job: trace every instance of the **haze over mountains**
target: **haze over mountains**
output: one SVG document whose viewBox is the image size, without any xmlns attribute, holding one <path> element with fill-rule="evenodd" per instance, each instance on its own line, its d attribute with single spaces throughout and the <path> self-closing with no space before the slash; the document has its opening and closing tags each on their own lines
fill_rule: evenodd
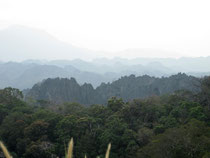
<svg viewBox="0 0 210 158">
<path fill-rule="evenodd" d="M 120 55 L 112 55 L 116 52 L 95 51 L 73 45 L 75 44 L 65 42 L 58 39 L 47 32 L 43 30 L 17 25 L 13 25 L 9 27 L 0 30 L 0 46 L 1 44 L 0 50 L 1 60 L 6 61 L 21 61 L 31 59 L 36 59 L 43 60 L 41 59 L 55 60 L 66 59 L 70 60 L 78 58 L 85 60 L 90 60 L 95 58 L 108 57 L 108 58 L 118 56 L 125 57 L 130 59 L 136 57 L 155 57 L 160 56 L 161 53 L 165 57 L 179 57 L 183 56 L 182 54 L 177 52 L 169 51 L 154 49 L 143 48 L 139 49 L 127 49 L 115 53 Z"/>
<path fill-rule="evenodd" d="M 68 59 L 80 58 L 85 59 L 90 58 L 90 54 L 88 50 L 86 49 L 79 48 L 68 43 L 63 42 L 57 39 L 46 32 L 42 30 L 29 28 L 17 25 L 13 26 L 11 26 L 5 29 L 0 31 L 0 37 L 1 49 L 0 47 L 1 60 L 13 60 L 17 61 L 28 59 L 56 59 L 56 58 L 59 52 L 59 56 L 61 59 L 70 58 Z"/>
<path fill-rule="evenodd" d="M 110 52 L 94 51 L 83 48 L 61 41 L 43 30 L 35 29 L 17 25 L 14 25 L 0 31 L 0 50 L 1 60 L 6 61 L 21 61 L 31 59 L 46 59 L 50 60 L 65 59 L 71 60 L 77 58 L 85 60 L 110 56 Z M 140 57 L 151 56 L 155 57 L 157 53 L 160 54 L 174 54 L 174 52 L 167 52 L 158 50 L 142 49 L 129 49 L 120 52 L 121 56 L 131 56 L 131 54 L 136 55 Z M 173 56 L 175 55 L 168 55 Z M 59 52 L 59 57 L 58 55 Z"/>
<path fill-rule="evenodd" d="M 117 58 L 112 60 L 104 59 L 96 59 L 91 62 L 87 62 L 82 60 L 63 61 L 59 60 L 55 61 L 25 61 L 20 63 L 14 62 L 0 63 L 0 88 L 4 88 L 9 86 L 21 89 L 31 88 L 35 83 L 40 82 L 44 79 L 51 78 L 61 77 L 62 78 L 69 78 L 73 77 L 77 80 L 79 84 L 90 83 L 95 87 L 100 85 L 103 82 L 107 83 L 116 80 L 122 76 L 130 75 L 133 74 L 138 76 L 145 75 L 155 76 L 156 77 L 167 76 L 181 72 L 185 72 L 188 74 L 193 75 L 199 77 L 210 74 L 208 70 L 210 59 L 208 58 L 196 58 L 192 59 L 188 58 L 184 59 L 139 59 L 129 60 Z M 180 62 L 184 64 L 188 60 L 185 67 L 179 67 Z M 200 67 L 196 63 L 202 60 Z M 164 63 L 168 66 L 165 66 L 161 63 Z M 200 70 L 204 69 L 204 71 Z"/>
<path fill-rule="evenodd" d="M 112 59 L 104 58 L 100 58 L 100 52 L 95 52 L 68 44 L 60 41 L 43 31 L 19 26 L 14 26 L 0 31 L 0 84 L 0 88 L 4 88 L 10 86 L 22 89 L 30 88 L 35 84 L 42 81 L 43 79 L 60 77 L 65 78 L 74 77 L 79 84 L 90 83 L 95 87 L 99 86 L 103 82 L 111 82 L 116 80 L 123 76 L 134 74 L 138 76 L 143 75 L 148 75 L 157 77 L 166 76 L 182 72 L 196 76 L 210 75 L 210 57 L 202 57 L 192 58 L 188 57 L 178 58 L 140 58 L 128 59 L 116 57 Z M 155 53 L 155 50 L 134 50 L 143 56 L 144 54 Z M 54 60 L 59 53 L 59 58 L 66 60 Z M 127 53 L 132 53 L 133 49 L 124 51 Z M 11 60 L 12 62 L 2 62 Z M 34 59 L 32 60 L 23 60 L 25 59 Z M 47 60 L 40 60 L 42 59 L 49 59 Z M 90 59 L 88 61 L 83 59 Z M 94 55 L 98 53 L 98 56 Z M 16 61 L 22 61 L 20 62 L 15 62 Z"/>
</svg>

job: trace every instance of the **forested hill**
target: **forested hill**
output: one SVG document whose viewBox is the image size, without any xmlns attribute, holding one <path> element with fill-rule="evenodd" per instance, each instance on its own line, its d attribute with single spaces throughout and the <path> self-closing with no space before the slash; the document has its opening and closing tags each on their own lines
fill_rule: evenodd
<svg viewBox="0 0 210 158">
<path fill-rule="evenodd" d="M 95 89 L 93 87 L 91 84 L 87 84 L 79 85 L 75 79 L 73 78 L 70 79 L 64 78 L 47 79 L 40 83 L 34 85 L 26 94 L 26 99 L 31 98 L 38 100 L 48 100 L 56 103 L 71 102 L 76 102 L 87 105 L 94 104 L 105 104 L 109 98 L 114 96 L 122 98 L 125 101 L 129 101 L 136 98 L 144 98 L 156 95 L 159 96 L 165 94 L 170 94 L 178 90 L 188 90 L 194 92 L 199 91 L 199 79 L 191 76 L 187 76 L 186 74 L 179 73 L 179 74 L 168 77 L 157 78 L 148 76 L 146 75 L 137 77 L 133 75 L 123 77 L 111 83 L 106 83 L 108 84 L 103 83 Z"/>
<path fill-rule="evenodd" d="M 206 77 L 201 80 L 200 91 L 196 94 L 184 91 L 178 91 L 172 94 L 159 97 L 151 97 L 144 99 L 138 99 L 128 102 L 123 102 L 123 100 L 115 97 L 107 100 L 107 106 L 101 105 L 94 105 L 86 106 L 76 103 L 66 103 L 57 105 L 41 101 L 27 103 L 23 101 L 22 93 L 18 89 L 10 88 L 0 89 L 0 141 L 3 141 L 10 152 L 13 158 L 65 158 L 66 145 L 72 136 L 74 139 L 74 150 L 73 154 L 74 158 L 84 158 L 86 154 L 88 158 L 94 158 L 99 157 L 103 158 L 107 148 L 107 144 L 111 142 L 111 153 L 110 158 L 210 158 L 210 77 Z M 69 80 L 65 79 L 49 79 L 42 83 L 41 88 L 51 90 L 49 94 L 56 90 L 55 92 L 67 94 L 81 88 L 74 79 Z M 186 83 L 190 83 L 191 79 L 180 74 L 166 79 L 167 83 L 164 86 L 170 85 L 172 78 L 176 83 L 177 87 L 186 81 Z M 119 81 L 127 79 L 139 80 L 149 76 L 139 77 L 125 77 Z M 75 86 L 68 89 L 70 84 L 75 84 Z M 150 82 L 158 79 L 151 78 Z M 0 148 L 0 156 L 3 152 Z M 61 85 L 60 89 L 56 89 Z"/>
</svg>

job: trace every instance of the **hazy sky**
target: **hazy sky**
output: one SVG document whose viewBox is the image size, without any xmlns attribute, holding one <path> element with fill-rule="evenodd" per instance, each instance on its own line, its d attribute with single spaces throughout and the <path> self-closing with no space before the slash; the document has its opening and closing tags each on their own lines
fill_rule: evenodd
<svg viewBox="0 0 210 158">
<path fill-rule="evenodd" d="M 15 24 L 42 29 L 62 40 L 76 45 L 94 50 L 97 50 L 113 52 L 112 56 L 122 56 L 120 51 L 131 48 L 159 50 L 156 54 L 156 56 L 163 57 L 170 56 L 170 53 L 157 53 L 160 52 L 172 52 L 176 54 L 175 56 L 210 56 L 210 0 L 0 0 L 0 28 L 3 28 Z M 134 56 L 138 55 L 138 53 L 134 53 Z"/>
</svg>

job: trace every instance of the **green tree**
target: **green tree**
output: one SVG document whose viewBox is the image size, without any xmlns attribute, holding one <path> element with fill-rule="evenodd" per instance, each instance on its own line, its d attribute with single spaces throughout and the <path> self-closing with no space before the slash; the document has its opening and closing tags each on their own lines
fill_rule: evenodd
<svg viewBox="0 0 210 158">
<path fill-rule="evenodd" d="M 154 137 L 148 145 L 139 150 L 137 157 L 140 158 L 142 157 L 147 158 L 180 158 L 180 157 L 185 158 L 193 158 L 202 157 L 207 153 L 210 151 L 210 128 L 206 126 L 206 124 L 200 121 L 196 120 L 191 120 L 190 122 L 185 125 L 183 125 L 179 128 L 172 128 L 167 130 L 162 134 L 160 134 Z"/>
<path fill-rule="evenodd" d="M 123 107 L 124 103 L 122 99 L 121 98 L 119 99 L 115 97 L 110 98 L 108 101 L 108 105 L 106 106 L 114 112 L 117 112 L 118 111 Z"/>
<path fill-rule="evenodd" d="M 33 141 L 36 141 L 40 139 L 44 139 L 44 140 L 46 139 L 49 125 L 48 123 L 41 120 L 40 120 L 33 122 L 31 125 L 26 128 L 25 127 L 24 133 L 26 137 Z"/>
</svg>

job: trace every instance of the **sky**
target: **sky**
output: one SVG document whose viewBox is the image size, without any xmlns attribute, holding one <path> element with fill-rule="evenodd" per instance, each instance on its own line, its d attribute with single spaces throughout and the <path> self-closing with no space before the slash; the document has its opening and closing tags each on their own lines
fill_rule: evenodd
<svg viewBox="0 0 210 158">
<path fill-rule="evenodd" d="M 41 29 L 51 34 L 60 40 L 70 43 L 74 45 L 96 51 L 106 52 L 107 56 L 127 56 L 138 57 L 138 50 L 157 50 L 155 57 L 172 57 L 189 56 L 193 57 L 202 56 L 210 56 L 210 0 L 0 0 L 0 29 L 13 25 L 20 25 L 28 27 Z M 134 50 L 133 53 L 129 53 L 124 50 Z M 153 56 L 153 54 L 148 54 L 148 56 Z"/>
</svg>

